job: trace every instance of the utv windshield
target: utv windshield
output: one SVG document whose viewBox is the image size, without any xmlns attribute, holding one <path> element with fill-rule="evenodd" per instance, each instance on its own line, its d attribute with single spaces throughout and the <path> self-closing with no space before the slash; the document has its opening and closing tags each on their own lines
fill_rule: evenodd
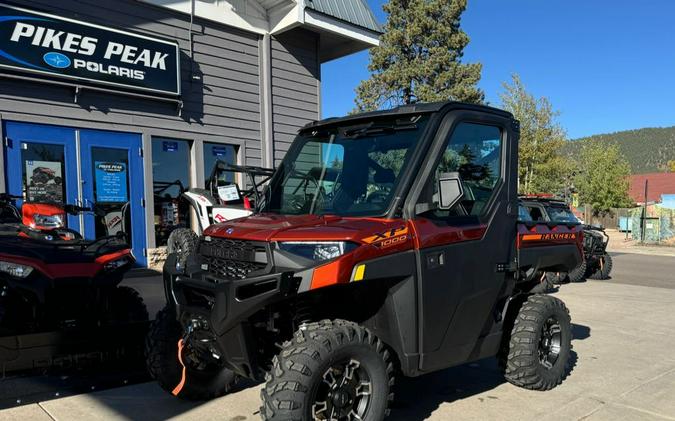
<svg viewBox="0 0 675 421">
<path fill-rule="evenodd" d="M 547 206 L 547 212 L 551 221 L 555 222 L 564 223 L 579 223 L 579 221 L 573 213 L 567 207 L 559 206 Z"/>
<path fill-rule="evenodd" d="M 396 188 L 427 123 L 429 117 L 424 114 L 400 118 L 382 118 L 352 126 L 326 128 L 300 134 L 280 165 L 269 187 L 261 212 L 292 215 L 307 214 L 350 216 L 381 216 L 389 208 Z"/>
</svg>

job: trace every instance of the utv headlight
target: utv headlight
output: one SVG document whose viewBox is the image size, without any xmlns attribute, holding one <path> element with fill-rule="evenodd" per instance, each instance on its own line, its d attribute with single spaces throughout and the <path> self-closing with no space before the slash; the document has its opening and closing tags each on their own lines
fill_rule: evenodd
<svg viewBox="0 0 675 421">
<path fill-rule="evenodd" d="M 60 228 L 64 227 L 64 215 L 60 214 L 54 215 L 49 215 L 35 214 L 33 215 L 35 227 L 49 228 L 52 229 Z"/>
<path fill-rule="evenodd" d="M 281 250 L 312 260 L 318 261 L 329 260 L 338 257 L 355 249 L 358 245 L 354 243 L 343 241 L 287 241 L 278 243 Z"/>
<path fill-rule="evenodd" d="M 11 276 L 19 278 L 26 278 L 33 271 L 33 267 L 21 264 L 15 263 L 10 262 L 0 261 L 0 272 L 8 274 Z"/>
</svg>

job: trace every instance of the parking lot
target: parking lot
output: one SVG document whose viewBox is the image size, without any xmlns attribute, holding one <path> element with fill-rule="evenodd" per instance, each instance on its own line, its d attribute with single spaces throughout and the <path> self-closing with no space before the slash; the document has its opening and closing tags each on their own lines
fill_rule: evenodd
<svg viewBox="0 0 675 421">
<path fill-rule="evenodd" d="M 675 420 L 675 334 L 675 276 L 675 257 L 616 252 L 613 280 L 565 285 L 555 294 L 568 304 L 574 325 L 574 368 L 563 385 L 549 392 L 533 392 L 522 390 L 504 382 L 493 358 L 413 379 L 399 380 L 391 420 L 541 420 Z M 213 419 L 237 421 L 258 419 L 259 385 L 242 384 L 236 392 L 213 401 L 201 403 L 182 402 L 169 396 L 151 382 L 136 385 L 39 402 L 0 411 L 0 420 L 60 420 L 137 419 L 149 420 L 173 418 L 184 420 L 202 420 Z M 134 281 L 149 299 L 150 308 L 159 304 L 162 294 L 156 292 L 149 280 L 140 278 Z"/>
</svg>

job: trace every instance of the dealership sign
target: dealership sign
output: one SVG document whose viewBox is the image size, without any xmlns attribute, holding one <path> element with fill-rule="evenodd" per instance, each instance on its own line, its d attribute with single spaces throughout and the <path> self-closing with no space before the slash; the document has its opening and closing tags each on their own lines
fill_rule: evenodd
<svg viewBox="0 0 675 421">
<path fill-rule="evenodd" d="M 130 89 L 149 91 L 162 94 L 180 95 L 180 58 L 177 44 L 136 34 L 6 5 L 0 4 L 0 67 L 22 72 L 28 72 Z"/>
</svg>

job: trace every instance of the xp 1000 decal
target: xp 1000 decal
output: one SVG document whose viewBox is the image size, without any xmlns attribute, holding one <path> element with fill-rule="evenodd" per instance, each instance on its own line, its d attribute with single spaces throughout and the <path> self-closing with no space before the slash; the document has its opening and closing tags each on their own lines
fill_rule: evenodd
<svg viewBox="0 0 675 421">
<path fill-rule="evenodd" d="M 175 95 L 180 95 L 179 53 L 177 44 L 113 29 L 11 6 L 0 4 L 0 68 L 80 80 L 89 82 Z"/>
</svg>

